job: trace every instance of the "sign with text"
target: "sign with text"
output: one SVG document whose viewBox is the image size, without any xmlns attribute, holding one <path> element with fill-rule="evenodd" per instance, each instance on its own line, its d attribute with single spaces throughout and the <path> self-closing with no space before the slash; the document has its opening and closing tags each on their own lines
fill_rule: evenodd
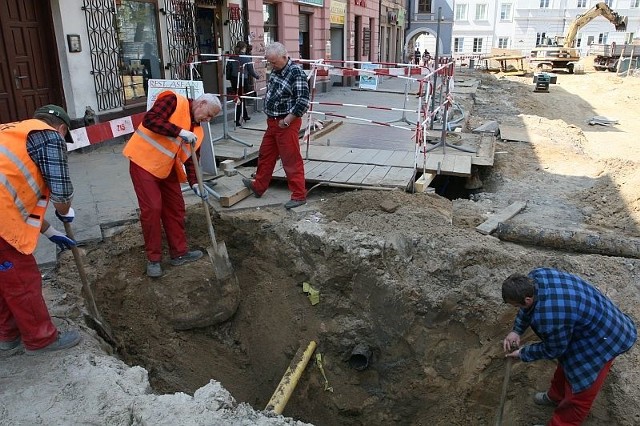
<svg viewBox="0 0 640 426">
<path fill-rule="evenodd" d="M 330 7 L 330 24 L 344 25 L 345 21 L 346 11 L 347 5 L 343 2 L 335 0 L 331 0 Z"/>
<path fill-rule="evenodd" d="M 191 99 L 195 99 L 204 93 L 203 81 L 183 80 L 175 80 L 153 79 L 149 79 L 148 86 L 147 110 L 149 110 L 160 93 L 164 91 L 169 90 L 177 94 L 179 94 Z"/>
<path fill-rule="evenodd" d="M 371 74 L 364 74 L 364 73 L 360 75 L 359 88 L 364 89 L 376 90 L 378 82 L 378 76 Z M 365 63 L 361 64 L 361 68 L 371 70 L 375 69 L 380 68 L 380 64 Z"/>
</svg>

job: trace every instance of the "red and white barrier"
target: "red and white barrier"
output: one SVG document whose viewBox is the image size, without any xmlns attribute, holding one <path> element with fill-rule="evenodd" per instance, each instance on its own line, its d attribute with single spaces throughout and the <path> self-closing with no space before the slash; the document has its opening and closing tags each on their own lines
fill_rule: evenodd
<svg viewBox="0 0 640 426">
<path fill-rule="evenodd" d="M 67 150 L 70 151 L 91 145 L 97 144 L 121 136 L 125 136 L 133 133 L 142 120 L 145 113 L 144 112 L 116 119 L 72 130 L 70 132 L 74 142 L 73 144 L 67 144 Z"/>
</svg>

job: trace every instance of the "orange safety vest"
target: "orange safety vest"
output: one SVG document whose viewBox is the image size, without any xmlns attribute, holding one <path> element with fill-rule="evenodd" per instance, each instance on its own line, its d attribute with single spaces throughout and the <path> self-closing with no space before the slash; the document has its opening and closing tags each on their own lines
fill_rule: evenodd
<svg viewBox="0 0 640 426">
<path fill-rule="evenodd" d="M 191 155 L 191 149 L 188 143 L 184 142 L 182 138 L 166 136 L 153 132 L 140 124 L 124 148 L 123 155 L 156 177 L 162 179 L 166 178 L 170 173 L 173 167 L 176 171 L 180 182 L 187 182 L 187 177 L 183 165 Z M 189 102 L 186 97 L 169 91 L 159 93 L 157 99 L 172 94 L 177 97 L 177 104 L 176 109 L 168 121 L 183 129 L 190 129 L 191 123 L 191 116 Z M 196 124 L 193 131 L 198 138 L 194 148 L 198 149 L 202 142 L 204 134 L 202 127 Z"/>
<path fill-rule="evenodd" d="M 0 218 L 0 237 L 20 252 L 24 254 L 31 254 L 35 250 L 49 200 L 50 191 L 36 163 L 32 160 L 27 151 L 26 141 L 30 132 L 42 130 L 56 130 L 38 119 L 30 119 L 24 121 L 0 125 Z"/>
</svg>

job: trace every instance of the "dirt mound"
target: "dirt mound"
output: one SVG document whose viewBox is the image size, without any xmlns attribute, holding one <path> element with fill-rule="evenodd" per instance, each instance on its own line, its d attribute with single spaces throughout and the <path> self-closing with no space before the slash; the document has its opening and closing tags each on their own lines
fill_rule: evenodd
<svg viewBox="0 0 640 426">
<path fill-rule="evenodd" d="M 538 265 L 554 266 L 578 273 L 606 287 L 607 294 L 630 310 L 636 289 L 628 284 L 638 280 L 628 261 L 594 256 L 563 255 L 518 247 L 453 225 L 452 201 L 433 195 L 392 192 L 357 191 L 323 199 L 303 212 L 286 215 L 279 209 L 248 210 L 224 215 L 214 221 L 220 240 L 225 240 L 243 292 L 240 307 L 231 320 L 219 326 L 186 331 L 174 331 L 163 298 L 180 298 L 182 289 L 206 277 L 210 267 L 206 258 L 186 267 L 168 268 L 165 276 L 155 281 L 144 276 L 144 255 L 138 229 L 134 226 L 107 242 L 87 250 L 102 311 L 122 343 L 117 353 L 129 364 L 145 366 L 155 392 L 194 392 L 215 378 L 239 401 L 248 403 L 258 410 L 264 407 L 297 349 L 312 340 L 317 341 L 328 383 L 315 365 L 306 370 L 284 414 L 316 424 L 436 424 L 467 425 L 471 417 L 477 425 L 493 423 L 505 366 L 499 343 L 510 327 L 515 311 L 500 301 L 499 283 L 512 272 L 525 272 Z M 513 425 L 537 419 L 542 423 L 549 412 L 534 405 L 530 394 L 545 387 L 553 369 L 552 362 L 514 366 L 505 412 Z M 621 374 L 638 356 L 622 356 L 588 424 L 620 423 L 617 401 L 631 401 L 638 393 L 637 386 L 624 383 L 637 373 Z M 193 246 L 206 247 L 208 237 L 201 209 L 188 210 L 188 230 Z M 351 368 L 349 360 L 356 345 L 364 345 L 372 351 L 368 369 L 361 371 Z M 301 287 L 305 281 L 320 292 L 320 303 L 313 306 Z"/>
</svg>

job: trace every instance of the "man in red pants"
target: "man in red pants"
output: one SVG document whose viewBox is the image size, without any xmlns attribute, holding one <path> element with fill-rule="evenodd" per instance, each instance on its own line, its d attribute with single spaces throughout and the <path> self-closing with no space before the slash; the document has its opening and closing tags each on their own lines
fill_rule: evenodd
<svg viewBox="0 0 640 426">
<path fill-rule="evenodd" d="M 162 276 L 163 272 L 160 263 L 162 259 L 162 231 L 163 227 L 168 243 L 171 265 L 178 266 L 197 260 L 204 254 L 199 250 L 188 251 L 184 222 L 186 210 L 179 182 L 188 182 L 199 197 L 204 189 L 198 187 L 195 171 L 190 155 L 192 147 L 198 150 L 203 138 L 203 133 L 200 123 L 210 121 L 221 111 L 220 99 L 211 94 L 204 94 L 193 100 L 166 90 L 159 94 L 151 109 L 145 115 L 142 122 L 124 148 L 123 155 L 130 159 L 130 174 L 140 208 L 140 220 L 142 228 L 147 258 L 147 275 L 154 278 Z"/>
<path fill-rule="evenodd" d="M 291 193 L 291 198 L 284 206 L 287 210 L 306 204 L 306 192 L 303 160 L 300 152 L 299 135 L 302 119 L 310 104 L 310 94 L 306 76 L 303 70 L 289 59 L 287 49 L 280 43 L 276 42 L 267 46 L 265 50 L 265 58 L 273 69 L 269 79 L 264 105 L 264 111 L 267 116 L 267 130 L 263 138 L 259 151 L 258 163 L 255 180 L 243 179 L 243 184 L 253 192 L 256 197 L 260 197 L 268 189 L 278 156 L 281 159 Z"/>
<path fill-rule="evenodd" d="M 508 356 L 527 362 L 543 359 L 557 359 L 558 364 L 548 392 L 538 392 L 534 397 L 535 404 L 556 407 L 548 426 L 558 426 L 581 425 L 586 418 L 597 395 L 603 385 L 615 357 L 629 350 L 637 340 L 637 331 L 634 322 L 608 298 L 586 281 L 575 275 L 551 268 L 536 268 L 527 275 L 513 274 L 505 280 L 502 286 L 503 301 L 520 308 L 511 331 L 503 341 L 503 347 Z M 520 337 L 529 326 L 542 341 L 511 350 L 520 346 Z"/>
<path fill-rule="evenodd" d="M 0 180 L 0 270 L 0 356 L 13 354 L 18 352 L 21 341 L 28 355 L 70 348 L 78 344 L 82 338 L 76 329 L 60 333 L 52 322 L 42 295 L 42 280 L 33 254 L 41 232 L 62 249 L 75 245 L 75 241 L 53 228 L 44 218 L 49 199 L 54 204 L 56 216 L 63 222 L 71 222 L 75 216 L 71 204 L 73 189 L 69 174 L 65 142 L 70 126 L 69 116 L 60 106 L 47 105 L 36 110 L 34 119 L 0 125 L 0 175 L 5 178 Z"/>
</svg>

